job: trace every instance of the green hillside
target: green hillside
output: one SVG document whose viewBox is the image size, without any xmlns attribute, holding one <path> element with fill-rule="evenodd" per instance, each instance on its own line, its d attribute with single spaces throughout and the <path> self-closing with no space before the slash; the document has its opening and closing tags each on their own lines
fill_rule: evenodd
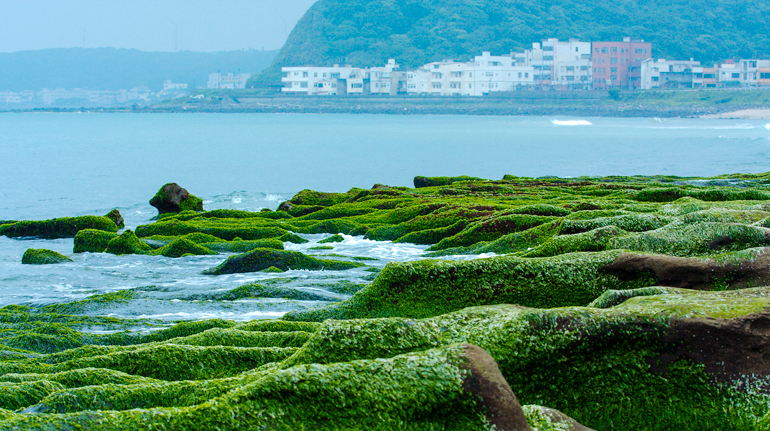
<svg viewBox="0 0 770 431">
<path fill-rule="evenodd" d="M 577 38 L 584 40 L 619 40 L 625 36 L 638 37 L 653 42 L 653 56 L 684 59 L 695 58 L 705 63 L 736 57 L 751 58 L 770 57 L 770 32 L 766 29 L 770 18 L 770 3 L 766 0 L 693 0 L 685 3 L 668 0 L 468 0 L 464 1 L 414 0 L 319 0 L 308 11 L 294 29 L 270 68 L 256 79 L 266 81 L 278 80 L 281 65 L 330 65 L 334 63 L 346 63 L 362 66 L 380 65 L 389 58 L 395 58 L 402 66 L 413 67 L 447 58 L 467 59 L 484 51 L 501 54 L 530 47 L 532 42 L 551 37 L 562 39 Z"/>
</svg>

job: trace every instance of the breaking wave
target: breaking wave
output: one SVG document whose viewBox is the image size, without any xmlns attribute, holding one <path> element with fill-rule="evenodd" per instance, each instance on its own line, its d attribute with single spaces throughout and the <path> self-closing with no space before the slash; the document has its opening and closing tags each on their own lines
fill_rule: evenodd
<svg viewBox="0 0 770 431">
<path fill-rule="evenodd" d="M 592 123 L 586 120 L 551 120 L 551 123 L 556 125 L 567 126 L 586 126 L 593 125 Z"/>
</svg>

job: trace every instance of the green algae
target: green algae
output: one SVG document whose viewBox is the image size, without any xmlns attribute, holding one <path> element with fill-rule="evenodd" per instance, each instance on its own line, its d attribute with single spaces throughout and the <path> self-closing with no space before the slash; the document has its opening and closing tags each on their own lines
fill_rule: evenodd
<svg viewBox="0 0 770 431">
<path fill-rule="evenodd" d="M 117 255 L 134 254 L 151 254 L 152 248 L 140 240 L 132 230 L 128 229 L 120 235 L 110 240 L 107 245 L 105 252 Z"/>
<path fill-rule="evenodd" d="M 60 238 L 74 238 L 79 231 L 86 229 L 94 229 L 111 232 L 117 232 L 118 228 L 113 220 L 103 216 L 82 216 L 80 217 L 72 217 L 58 218 L 42 221 L 20 221 L 9 224 L 0 225 L 0 235 L 4 235 L 11 238 L 22 237 L 39 237 L 51 239 Z"/>
<path fill-rule="evenodd" d="M 259 271 L 273 267 L 286 271 L 293 269 L 298 270 L 343 270 L 363 266 L 363 264 L 324 259 L 318 259 L 298 252 L 269 249 L 256 249 L 247 253 L 231 257 L 217 267 L 204 271 L 204 274 L 213 275 Z"/>
<path fill-rule="evenodd" d="M 73 261 L 72 259 L 58 252 L 46 249 L 33 249 L 31 248 L 26 250 L 22 257 L 21 262 L 23 264 L 40 265 L 64 263 Z"/>
<path fill-rule="evenodd" d="M 338 233 L 320 241 L 318 242 L 323 244 L 330 243 L 334 243 L 343 242 L 344 238 L 340 235 Z"/>
<path fill-rule="evenodd" d="M 81 253 L 86 252 L 99 253 L 104 252 L 108 245 L 109 241 L 118 236 L 116 232 L 110 232 L 94 229 L 85 229 L 79 231 L 74 238 L 74 253 Z"/>
<path fill-rule="evenodd" d="M 338 319 L 402 316 L 421 318 L 458 310 L 469 306 L 506 303 L 532 307 L 560 307 L 572 305 L 586 305 L 607 290 L 621 286 L 631 288 L 649 286 L 655 281 L 647 276 L 625 281 L 600 269 L 609 264 L 622 252 L 611 251 L 599 253 L 574 253 L 549 258 L 529 259 L 507 256 L 456 262 L 427 260 L 401 263 L 390 262 L 371 284 L 346 301 L 323 309 L 290 312 L 284 317 L 289 319 L 321 321 L 329 318 Z"/>
<path fill-rule="evenodd" d="M 167 257 L 177 258 L 189 255 L 214 255 L 218 253 L 202 245 L 196 243 L 184 237 L 182 237 L 154 251 L 153 254 L 160 255 Z"/>
</svg>

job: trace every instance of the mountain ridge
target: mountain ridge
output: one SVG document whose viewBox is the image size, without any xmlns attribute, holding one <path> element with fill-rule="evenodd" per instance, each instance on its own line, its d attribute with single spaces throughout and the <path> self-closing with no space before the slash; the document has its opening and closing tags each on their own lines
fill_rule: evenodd
<svg viewBox="0 0 770 431">
<path fill-rule="evenodd" d="M 459 1 L 421 0 L 319 0 L 301 18 L 271 65 L 252 81 L 278 81 L 281 66 L 317 66 L 346 63 L 362 67 L 380 65 L 392 57 L 403 66 L 413 68 L 429 62 L 450 58 L 466 60 L 485 51 L 501 54 L 530 48 L 532 43 L 551 37 L 562 39 L 576 38 L 587 41 L 620 40 L 627 36 L 644 39 L 653 43 L 653 55 L 657 58 L 696 59 L 708 64 L 724 59 L 740 57 L 745 58 L 770 57 L 770 35 L 765 26 L 770 20 L 770 2 L 745 0 L 695 0 L 682 4 L 669 0 L 622 0 L 611 2 L 604 0 L 545 0 L 481 0 Z"/>
</svg>

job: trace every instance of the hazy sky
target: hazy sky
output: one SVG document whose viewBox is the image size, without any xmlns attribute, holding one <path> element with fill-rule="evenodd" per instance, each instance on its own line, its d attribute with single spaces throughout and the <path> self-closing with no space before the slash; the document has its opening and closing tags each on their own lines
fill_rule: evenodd
<svg viewBox="0 0 770 431">
<path fill-rule="evenodd" d="M 292 28 L 305 12 L 316 0 L 55 0 L 0 0 L 0 52 L 54 48 L 83 47 L 85 30 L 85 47 L 104 47 L 131 48 L 147 51 L 175 51 L 175 29 L 177 50 L 216 51 L 246 49 L 277 49 L 281 47 Z"/>
</svg>

